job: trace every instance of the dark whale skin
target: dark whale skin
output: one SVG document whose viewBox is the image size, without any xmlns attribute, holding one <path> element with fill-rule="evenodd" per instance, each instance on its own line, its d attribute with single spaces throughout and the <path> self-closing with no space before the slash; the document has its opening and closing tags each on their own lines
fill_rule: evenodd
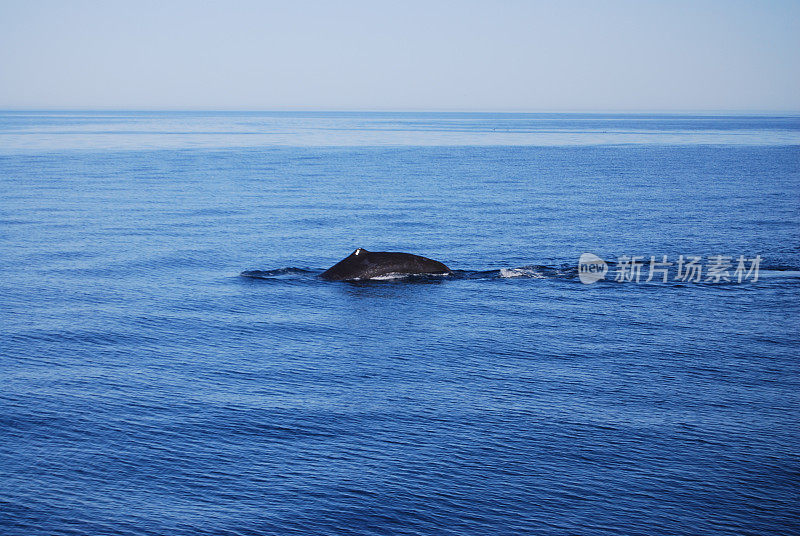
<svg viewBox="0 0 800 536">
<path fill-rule="evenodd" d="M 371 252 L 360 247 L 347 257 L 321 274 L 321 278 L 332 281 L 341 281 L 363 279 L 368 279 L 392 273 L 405 274 L 446 274 L 451 271 L 447 266 L 440 262 L 421 256 L 398 252 Z"/>
</svg>

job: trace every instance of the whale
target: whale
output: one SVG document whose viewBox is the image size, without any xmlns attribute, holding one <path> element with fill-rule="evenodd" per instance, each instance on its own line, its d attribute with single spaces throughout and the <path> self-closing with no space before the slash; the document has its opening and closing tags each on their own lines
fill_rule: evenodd
<svg viewBox="0 0 800 536">
<path fill-rule="evenodd" d="M 359 247 L 347 257 L 334 265 L 320 275 L 322 279 L 333 281 L 341 281 L 369 279 L 389 274 L 447 274 L 451 272 L 449 268 L 441 262 L 424 257 L 407 253 L 397 252 L 372 252 Z"/>
</svg>

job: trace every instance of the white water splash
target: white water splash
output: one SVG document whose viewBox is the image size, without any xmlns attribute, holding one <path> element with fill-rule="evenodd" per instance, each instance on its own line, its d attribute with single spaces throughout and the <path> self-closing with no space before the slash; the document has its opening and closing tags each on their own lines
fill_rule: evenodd
<svg viewBox="0 0 800 536">
<path fill-rule="evenodd" d="M 501 268 L 499 274 L 501 278 L 510 278 L 523 277 L 532 278 L 536 279 L 545 278 L 545 275 L 533 269 L 527 268 Z"/>
</svg>

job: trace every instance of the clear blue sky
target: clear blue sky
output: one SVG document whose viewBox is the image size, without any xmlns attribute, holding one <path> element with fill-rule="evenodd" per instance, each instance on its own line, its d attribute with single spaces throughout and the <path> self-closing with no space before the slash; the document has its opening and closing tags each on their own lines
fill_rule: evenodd
<svg viewBox="0 0 800 536">
<path fill-rule="evenodd" d="M 229 1 L 0 1 L 0 108 L 230 109 L 564 111 L 800 111 L 800 1 L 613 1 L 609 2 L 439 1 Z"/>
</svg>

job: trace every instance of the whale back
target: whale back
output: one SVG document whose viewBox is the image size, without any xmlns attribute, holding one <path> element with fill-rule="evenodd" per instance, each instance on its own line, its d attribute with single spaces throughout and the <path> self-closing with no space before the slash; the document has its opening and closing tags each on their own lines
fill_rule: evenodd
<svg viewBox="0 0 800 536">
<path fill-rule="evenodd" d="M 359 247 L 350 255 L 324 272 L 321 277 L 328 280 L 344 280 L 367 279 L 393 273 L 406 274 L 442 274 L 449 273 L 450 269 L 442 263 L 422 256 L 398 252 L 371 252 Z"/>
</svg>

